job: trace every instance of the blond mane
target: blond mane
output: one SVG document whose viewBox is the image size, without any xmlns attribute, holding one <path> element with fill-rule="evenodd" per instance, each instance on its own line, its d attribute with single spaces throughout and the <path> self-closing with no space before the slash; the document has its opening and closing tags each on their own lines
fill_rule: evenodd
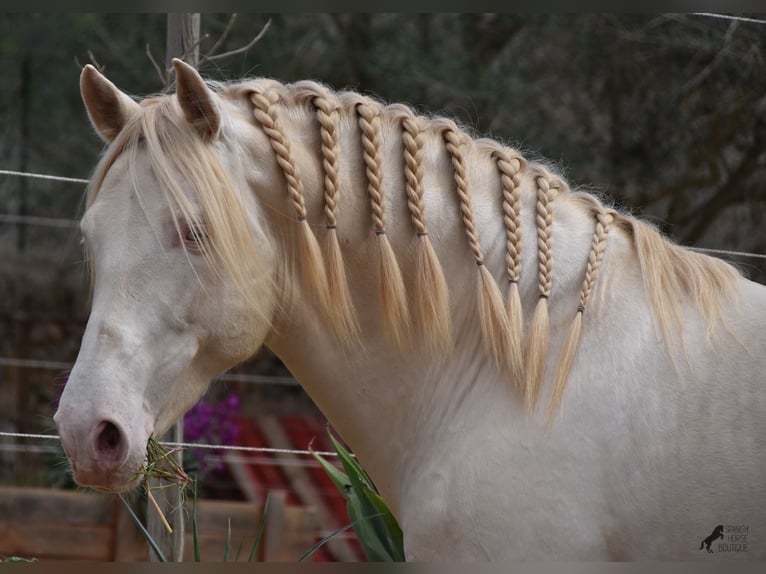
<svg viewBox="0 0 766 574">
<path fill-rule="evenodd" d="M 208 267 L 218 276 L 230 279 L 238 291 L 250 301 L 253 309 L 263 320 L 270 321 L 270 315 L 263 311 L 256 295 L 257 289 L 249 270 L 258 267 L 261 257 L 253 242 L 252 234 L 244 215 L 243 203 L 229 174 L 222 164 L 216 151 L 199 137 L 196 131 L 183 116 L 175 97 L 165 96 L 148 98 L 142 102 L 143 113 L 127 123 L 106 151 L 94 172 L 87 192 L 86 209 L 92 205 L 99 193 L 109 170 L 122 155 L 126 160 L 126 170 L 141 209 L 145 210 L 140 187 L 136 181 L 136 162 L 139 151 L 145 151 L 171 213 L 176 231 L 183 237 L 183 229 L 197 229 L 209 235 L 209 241 L 200 242 L 200 253 Z M 198 205 L 193 205 L 181 184 L 189 185 Z"/>
<path fill-rule="evenodd" d="M 528 161 L 513 149 L 489 139 L 474 139 L 450 119 L 421 117 L 402 104 L 385 105 L 354 92 L 334 92 L 317 83 L 305 81 L 287 85 L 271 80 L 251 80 L 219 87 L 223 96 L 249 103 L 254 124 L 265 132 L 285 181 L 288 198 L 294 213 L 302 277 L 339 340 L 349 346 L 359 340 L 360 332 L 337 234 L 338 204 L 347 190 L 341 189 L 338 174 L 343 161 L 338 142 L 340 121 L 350 121 L 358 124 L 373 230 L 376 236 L 383 325 L 394 342 L 403 348 L 415 335 L 432 351 L 448 350 L 453 338 L 447 282 L 429 234 L 423 191 L 423 159 L 425 143 L 442 145 L 449 159 L 466 242 L 474 261 L 466 265 L 476 277 L 478 317 L 487 353 L 519 383 L 530 411 L 535 409 L 544 375 L 550 335 L 548 301 L 556 275 L 552 242 L 553 207 L 559 197 L 568 193 L 593 222 L 593 235 L 576 309 L 553 378 L 549 417 L 561 402 L 581 338 L 583 317 L 598 277 L 610 237 L 616 228 L 632 239 L 649 301 L 671 357 L 673 336 L 680 329 L 683 306 L 677 294 L 689 296 L 711 330 L 720 314 L 720 307 L 738 273 L 733 267 L 720 260 L 686 250 L 668 241 L 653 226 L 604 205 L 592 195 L 571 191 L 565 181 L 540 164 Z M 205 261 L 220 274 L 231 277 L 246 296 L 249 291 L 246 271 L 258 257 L 242 212 L 241 200 L 215 152 L 184 120 L 174 96 L 145 99 L 143 115 L 122 130 L 97 168 L 89 194 L 92 203 L 109 168 L 122 152 L 134 157 L 139 146 L 145 146 L 169 204 L 180 217 L 175 226 L 207 224 L 213 232 Z M 381 136 L 383 128 L 399 130 L 402 139 L 401 158 L 411 230 L 416 246 L 415 297 L 413 309 L 407 301 L 401 269 L 387 236 Z M 480 234 L 475 223 L 471 192 L 466 174 L 469 150 L 491 160 L 502 196 L 502 219 L 505 230 L 505 260 L 508 288 L 502 290 L 486 267 Z M 323 223 L 327 231 L 321 248 L 307 219 L 303 181 L 282 122 L 298 108 L 316 121 L 323 178 Z M 538 300 L 525 338 L 520 292 L 522 240 L 536 243 Z M 536 193 L 536 237 L 521 237 L 521 189 L 524 181 L 533 182 Z M 173 175 L 181 173 L 200 202 L 201 214 L 190 204 Z"/>
</svg>

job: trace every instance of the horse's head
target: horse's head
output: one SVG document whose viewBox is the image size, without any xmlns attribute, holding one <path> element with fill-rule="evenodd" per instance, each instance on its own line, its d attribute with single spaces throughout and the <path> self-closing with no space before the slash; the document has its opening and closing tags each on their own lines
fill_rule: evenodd
<svg viewBox="0 0 766 574">
<path fill-rule="evenodd" d="M 194 69 L 175 60 L 177 94 L 152 98 L 138 105 L 91 66 L 84 68 L 81 79 L 82 96 L 93 125 L 109 146 L 94 175 L 81 227 L 93 279 L 92 309 L 76 362 L 54 416 L 77 483 L 105 490 L 123 491 L 137 485 L 136 471 L 143 465 L 149 436 L 162 433 L 203 395 L 213 376 L 250 356 L 266 338 L 275 305 L 273 246 L 261 231 L 262 222 L 227 134 L 237 126 L 224 114 L 225 101 L 205 84 Z"/>
</svg>

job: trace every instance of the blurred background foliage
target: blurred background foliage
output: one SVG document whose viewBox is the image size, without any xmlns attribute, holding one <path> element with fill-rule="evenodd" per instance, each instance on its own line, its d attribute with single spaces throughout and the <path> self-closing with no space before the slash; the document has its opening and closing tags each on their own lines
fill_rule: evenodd
<svg viewBox="0 0 766 574">
<path fill-rule="evenodd" d="M 451 116 L 479 135 L 489 135 L 556 164 L 571 183 L 610 197 L 619 206 L 651 219 L 675 239 L 687 245 L 766 253 L 766 234 L 762 233 L 766 190 L 764 143 L 766 139 L 766 25 L 685 14 L 241 14 L 205 13 L 201 15 L 200 53 L 204 56 L 225 33 L 217 53 L 244 47 L 271 19 L 271 26 L 255 47 L 227 58 L 201 62 L 202 75 L 218 80 L 233 80 L 249 76 L 269 76 L 287 82 L 306 78 L 320 80 L 337 89 L 352 88 L 384 100 L 408 103 L 420 112 Z M 147 52 L 162 64 L 165 52 L 166 14 L 0 14 L 0 169 L 87 178 L 102 150 L 81 103 L 78 82 L 81 66 L 92 61 L 124 91 L 142 96 L 165 89 Z M 0 219 L 0 356 L 74 361 L 87 311 L 87 284 L 76 227 L 23 226 Z M 0 427 L 32 432 L 50 428 L 51 404 L 58 392 L 49 371 L 22 372 L 0 366 L 0 375 L 16 384 L 0 386 Z M 0 214 L 75 219 L 81 215 L 84 185 L 0 176 Z M 244 367 L 263 373 L 286 373 L 277 360 L 265 351 Z M 259 401 L 306 401 L 299 389 L 259 390 Z M 752 279 L 765 280 L 763 259 L 733 259 Z M 242 394 L 245 412 L 253 391 Z"/>
<path fill-rule="evenodd" d="M 620 205 L 646 214 L 681 242 L 723 248 L 766 251 L 760 228 L 765 193 L 763 164 L 766 26 L 685 14 L 655 15 L 578 14 L 574 15 L 454 14 L 238 14 L 219 52 L 246 45 L 271 17 L 272 27 L 252 49 L 229 58 L 200 64 L 203 74 L 224 81 L 256 74 L 291 81 L 306 78 L 319 79 L 336 88 L 353 88 L 388 101 L 408 102 L 420 111 L 453 116 L 480 134 L 490 135 L 555 162 L 572 182 L 612 196 Z M 148 47 L 160 63 L 165 55 L 165 14 L 6 14 L 0 18 L 0 64 L 4 72 L 0 90 L 0 165 L 15 170 L 24 162 L 28 171 L 87 177 L 102 146 L 90 129 L 78 96 L 79 66 L 94 59 L 120 88 L 141 96 L 164 88 L 146 53 Z M 35 183 L 35 193 L 28 193 L 26 210 L 39 215 L 75 217 L 81 208 L 81 189 L 70 185 Z M 200 52 L 204 55 L 227 27 L 231 14 L 202 14 Z M 0 210 L 11 214 L 19 209 L 19 179 L 0 179 Z"/>
</svg>

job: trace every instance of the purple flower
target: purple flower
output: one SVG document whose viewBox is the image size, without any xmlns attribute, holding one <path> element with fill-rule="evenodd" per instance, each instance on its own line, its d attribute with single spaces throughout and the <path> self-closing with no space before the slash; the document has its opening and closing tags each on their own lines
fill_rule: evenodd
<svg viewBox="0 0 766 574">
<path fill-rule="evenodd" d="M 236 392 L 231 392 L 227 397 L 216 403 L 209 402 L 203 398 L 184 415 L 184 434 L 187 441 L 193 442 L 222 445 L 230 445 L 236 442 L 240 433 L 240 428 L 234 417 L 239 414 L 240 400 Z M 213 449 L 191 449 L 199 463 L 200 474 L 204 477 L 211 471 L 218 472 L 223 470 L 223 464 L 220 460 L 221 451 Z M 217 460 L 214 464 L 209 458 L 213 457 Z"/>
</svg>

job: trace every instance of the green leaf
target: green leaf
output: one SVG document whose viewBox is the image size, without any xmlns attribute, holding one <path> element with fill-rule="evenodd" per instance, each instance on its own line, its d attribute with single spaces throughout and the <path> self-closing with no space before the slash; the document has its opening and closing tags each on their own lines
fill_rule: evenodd
<svg viewBox="0 0 766 574">
<path fill-rule="evenodd" d="M 401 530 L 392 514 L 378 493 L 371 479 L 359 463 L 330 432 L 329 437 L 343 467 L 345 473 L 316 453 L 312 451 L 313 455 L 345 498 L 347 510 L 358 539 L 370 561 L 404 561 L 403 538 Z"/>
<path fill-rule="evenodd" d="M 192 510 L 193 545 L 194 553 L 194 562 L 201 562 L 201 554 L 199 542 L 198 532 L 197 509 L 197 485 L 196 478 L 195 476 L 194 487 L 194 496 Z"/>
<path fill-rule="evenodd" d="M 167 562 L 166 558 L 156 543 L 151 536 L 122 495 L 118 496 L 127 509 L 135 523 L 160 562 Z"/>
<path fill-rule="evenodd" d="M 269 508 L 271 494 L 269 493 L 266 498 L 261 516 L 259 522 L 258 528 L 247 562 L 253 562 L 255 558 L 257 550 L 265 530 L 266 521 Z"/>
<path fill-rule="evenodd" d="M 347 497 L 347 505 L 349 516 L 356 525 L 354 529 L 369 561 L 393 561 L 393 557 L 387 549 L 384 541 L 380 535 L 380 531 L 376 523 L 381 519 L 376 513 L 369 510 L 370 507 L 364 497 L 352 492 Z"/>
<path fill-rule="evenodd" d="M 314 545 L 305 553 L 300 557 L 299 556 L 298 562 L 304 562 L 309 558 L 320 548 L 330 540 L 336 536 L 344 532 L 353 527 L 356 523 L 352 522 L 345 526 L 331 533 L 323 538 Z"/>
<path fill-rule="evenodd" d="M 224 551 L 223 562 L 228 562 L 231 544 L 231 521 L 230 516 L 227 520 L 227 530 L 226 541 Z"/>
<path fill-rule="evenodd" d="M 339 529 L 329 534 L 320 540 L 298 559 L 298 562 L 304 562 L 313 555 L 316 551 L 333 538 L 341 534 L 351 528 L 356 526 L 357 522 L 350 522 L 350 523 Z"/>
<path fill-rule="evenodd" d="M 365 543 L 370 546 L 369 551 L 379 556 L 378 560 L 404 561 L 403 544 L 403 537 L 400 529 L 394 517 L 378 493 L 372 480 L 356 459 L 349 453 L 335 437 L 330 434 L 331 442 L 348 474 L 353 490 L 357 493 L 360 503 L 357 516 L 351 515 L 351 519 L 362 516 L 371 516 L 380 513 L 380 517 L 366 521 L 367 526 L 361 525 L 362 529 L 372 529 L 373 533 L 365 534 Z"/>
<path fill-rule="evenodd" d="M 377 514 L 381 517 L 373 521 L 376 529 L 392 561 L 401 562 L 405 561 L 403 546 L 403 534 L 395 518 L 379 494 L 370 490 L 366 490 L 365 496 L 371 506 L 377 510 Z"/>
<path fill-rule="evenodd" d="M 351 484 L 348 476 L 334 465 L 312 450 L 311 452 L 313 457 L 318 461 L 326 473 L 335 485 L 338 490 L 345 496 L 346 490 L 351 487 Z"/>
</svg>

